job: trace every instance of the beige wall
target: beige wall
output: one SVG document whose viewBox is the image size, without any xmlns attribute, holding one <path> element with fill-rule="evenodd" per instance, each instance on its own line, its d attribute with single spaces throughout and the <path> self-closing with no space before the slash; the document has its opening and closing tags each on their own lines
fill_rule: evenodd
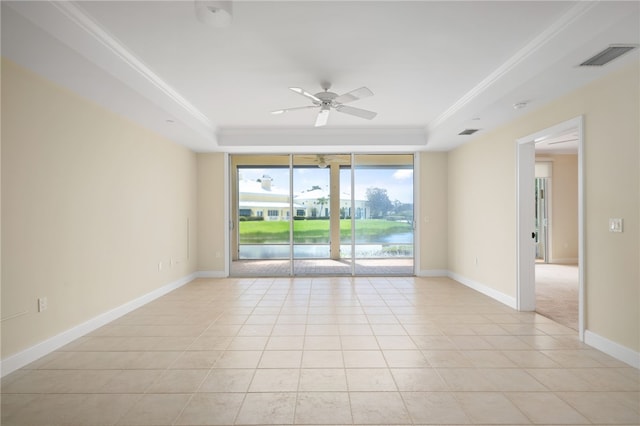
<svg viewBox="0 0 640 426">
<path fill-rule="evenodd" d="M 197 155 L 198 185 L 198 216 L 199 220 L 197 244 L 198 271 L 215 272 L 223 275 L 225 268 L 225 260 L 224 255 L 226 248 L 224 242 L 224 234 L 227 228 L 224 222 L 224 216 L 225 155 L 221 153 L 202 153 Z"/>
<path fill-rule="evenodd" d="M 536 155 L 536 161 L 550 161 L 552 165 L 551 192 L 551 208 L 549 212 L 550 217 L 549 250 L 549 263 L 577 263 L 579 254 L 578 245 L 578 163 L 577 154 Z"/>
<path fill-rule="evenodd" d="M 187 275 L 196 271 L 196 158 L 195 154 L 3 59 L 2 71 L 2 317 L 25 313 L 2 322 L 2 358 L 7 357 Z M 48 310 L 37 313 L 38 297 L 48 297 Z M 187 221 L 190 221 L 191 236 L 187 237 Z"/>
<path fill-rule="evenodd" d="M 639 168 L 640 67 L 637 63 L 565 96 L 451 152 L 449 158 L 449 270 L 512 296 L 516 293 L 515 140 L 583 114 L 585 125 L 584 143 L 585 203 L 585 261 L 586 329 L 635 351 L 640 350 L 640 271 L 638 267 L 640 203 Z M 624 234 L 608 233 L 608 217 L 622 217 L 625 221 Z M 479 256 L 478 265 L 474 265 L 474 256 Z"/>
<path fill-rule="evenodd" d="M 515 161 L 514 138 L 504 137 L 490 138 L 484 137 L 453 151 L 449 152 L 448 183 L 448 206 L 449 218 L 448 247 L 448 269 L 458 275 L 488 286 L 508 296 L 515 297 L 514 281 L 516 272 L 515 257 L 516 240 L 515 235 Z"/>
<path fill-rule="evenodd" d="M 447 203 L 447 162 L 448 154 L 444 152 L 420 152 L 419 157 L 419 191 L 418 198 L 420 217 L 416 217 L 416 221 L 419 221 L 420 238 L 416 240 L 420 243 L 420 263 L 417 268 L 419 272 L 426 273 L 430 271 L 445 271 L 447 267 L 447 232 L 448 226 Z"/>
</svg>

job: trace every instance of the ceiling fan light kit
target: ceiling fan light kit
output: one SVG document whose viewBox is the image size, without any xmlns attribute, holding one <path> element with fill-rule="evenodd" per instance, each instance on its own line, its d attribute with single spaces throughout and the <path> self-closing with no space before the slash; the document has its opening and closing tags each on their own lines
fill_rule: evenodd
<svg viewBox="0 0 640 426">
<path fill-rule="evenodd" d="M 289 89 L 305 97 L 311 101 L 313 105 L 289 108 L 272 111 L 272 114 L 277 115 L 296 110 L 316 108 L 320 109 L 315 122 L 315 127 L 321 127 L 327 124 L 331 108 L 339 112 L 370 120 L 374 118 L 378 113 L 345 105 L 344 104 L 368 97 L 373 96 L 373 92 L 366 87 L 362 87 L 341 95 L 329 91 L 330 84 L 323 84 L 324 92 L 313 94 L 299 87 L 290 87 Z"/>
</svg>

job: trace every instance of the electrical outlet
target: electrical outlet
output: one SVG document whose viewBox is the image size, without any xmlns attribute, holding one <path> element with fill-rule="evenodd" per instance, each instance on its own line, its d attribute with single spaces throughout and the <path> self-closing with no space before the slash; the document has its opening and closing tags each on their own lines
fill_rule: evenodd
<svg viewBox="0 0 640 426">
<path fill-rule="evenodd" d="M 48 307 L 48 301 L 46 297 L 42 297 L 44 298 L 38 298 L 38 312 L 42 312 L 46 310 Z"/>
</svg>

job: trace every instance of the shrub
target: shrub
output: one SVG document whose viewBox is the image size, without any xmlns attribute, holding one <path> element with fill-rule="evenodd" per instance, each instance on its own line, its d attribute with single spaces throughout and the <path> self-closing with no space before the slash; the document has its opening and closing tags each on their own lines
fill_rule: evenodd
<svg viewBox="0 0 640 426">
<path fill-rule="evenodd" d="M 387 256 L 413 256 L 413 251 L 411 246 L 403 245 L 395 245 L 393 246 L 386 246 L 382 248 L 383 254 Z"/>
<path fill-rule="evenodd" d="M 391 215 L 384 218 L 388 221 L 398 221 L 406 219 L 402 216 L 391 216 Z"/>
</svg>

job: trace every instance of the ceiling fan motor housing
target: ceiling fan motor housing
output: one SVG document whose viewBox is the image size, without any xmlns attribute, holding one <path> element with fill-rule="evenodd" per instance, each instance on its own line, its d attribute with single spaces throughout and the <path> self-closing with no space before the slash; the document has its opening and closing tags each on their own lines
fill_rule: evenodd
<svg viewBox="0 0 640 426">
<path fill-rule="evenodd" d="M 327 92 L 320 92 L 314 95 L 316 96 L 316 97 L 322 101 L 322 102 L 317 105 L 324 105 L 331 106 L 335 98 L 339 95 L 333 92 L 325 91 Z"/>
</svg>

